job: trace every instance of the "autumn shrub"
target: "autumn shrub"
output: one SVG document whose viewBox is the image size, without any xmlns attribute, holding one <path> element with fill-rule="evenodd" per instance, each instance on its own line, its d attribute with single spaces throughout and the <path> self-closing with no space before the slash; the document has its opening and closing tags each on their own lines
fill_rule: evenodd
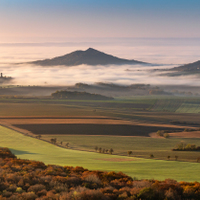
<svg viewBox="0 0 200 200">
<path fill-rule="evenodd" d="M 171 188 L 169 188 L 165 193 L 165 198 L 168 200 L 178 200 L 179 198 L 176 191 Z"/>
<path fill-rule="evenodd" d="M 150 181 L 146 180 L 142 180 L 140 181 L 133 181 L 132 185 L 134 186 L 132 187 L 139 188 L 151 187 L 152 183 Z"/>
<path fill-rule="evenodd" d="M 69 185 L 70 187 L 74 187 L 80 185 L 82 181 L 81 180 L 78 176 L 74 176 L 72 177 L 68 177 L 67 179 L 67 183 L 66 181 L 67 185 Z"/>
<path fill-rule="evenodd" d="M 102 188 L 99 190 L 103 193 L 113 193 L 113 191 L 115 188 L 111 186 L 106 187 Z"/>
<path fill-rule="evenodd" d="M 28 192 L 26 193 L 25 191 L 23 194 L 22 192 L 22 196 L 24 199 L 31 200 L 35 200 L 38 196 L 33 192 Z"/>
<path fill-rule="evenodd" d="M 108 200 L 108 198 L 99 190 L 93 190 L 85 189 L 87 190 L 83 190 L 82 192 L 76 194 L 74 199 L 77 200 Z"/>
<path fill-rule="evenodd" d="M 59 182 L 55 181 L 57 182 L 51 181 L 49 185 L 52 186 L 50 187 L 56 191 L 56 193 L 65 192 L 69 191 L 68 190 L 68 185 L 66 184 L 61 183 L 63 182 Z"/>
<path fill-rule="evenodd" d="M 10 185 L 7 189 L 7 191 L 14 192 L 16 191 L 17 187 L 14 183 L 13 185 Z"/>
<path fill-rule="evenodd" d="M 196 192 L 194 187 L 192 186 L 187 185 L 184 189 L 184 190 L 183 194 L 184 198 L 189 199 L 197 199 L 196 193 L 194 192 Z M 199 198 L 200 200 L 200 197 Z"/>
<path fill-rule="evenodd" d="M 24 200 L 24 198 L 19 194 L 14 193 L 9 199 L 10 200 Z M 0 199 L 1 199 L 1 198 L 0 197 Z"/>
<path fill-rule="evenodd" d="M 86 176 L 84 180 L 88 182 L 95 183 L 99 185 L 101 184 L 101 180 L 99 179 L 100 178 L 93 174 L 90 175 Z"/>
<path fill-rule="evenodd" d="M 46 199 L 57 200 L 58 198 L 58 196 L 54 193 L 57 191 L 53 190 L 51 190 L 47 192 L 46 195 L 48 198 Z"/>
<path fill-rule="evenodd" d="M 16 190 L 17 193 L 22 193 L 23 191 L 24 190 L 20 187 L 17 187 Z"/>
<path fill-rule="evenodd" d="M 2 193 L 3 198 L 4 197 L 8 197 L 7 198 L 11 196 L 12 194 L 12 192 L 10 191 L 4 190 Z"/>
<path fill-rule="evenodd" d="M 42 190 L 47 188 L 43 185 L 41 184 L 35 184 L 35 185 L 28 187 L 30 188 L 26 191 L 31 192 L 37 193 L 37 192 Z"/>
<path fill-rule="evenodd" d="M 145 188 L 141 190 L 138 195 L 137 194 L 138 199 L 153 200 L 164 200 L 160 198 L 159 197 L 156 191 L 151 188 Z"/>
</svg>

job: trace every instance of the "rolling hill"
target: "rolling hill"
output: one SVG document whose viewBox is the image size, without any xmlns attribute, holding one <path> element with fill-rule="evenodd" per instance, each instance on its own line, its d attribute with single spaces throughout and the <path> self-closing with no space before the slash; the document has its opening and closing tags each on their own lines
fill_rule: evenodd
<svg viewBox="0 0 200 200">
<path fill-rule="evenodd" d="M 187 64 L 177 67 L 172 68 L 171 70 L 173 70 L 183 72 L 190 72 L 199 73 L 200 71 L 200 60 L 192 63 Z"/>
<path fill-rule="evenodd" d="M 31 62 L 31 64 L 45 66 L 56 66 L 60 65 L 69 66 L 75 66 L 84 64 L 89 65 L 95 66 L 96 65 L 110 65 L 110 64 L 114 65 L 133 64 L 149 64 L 147 63 L 135 60 L 122 59 L 99 51 L 92 48 L 88 48 L 87 50 L 83 51 L 79 50 L 62 56 L 53 58 L 51 59 L 40 60 Z"/>
</svg>

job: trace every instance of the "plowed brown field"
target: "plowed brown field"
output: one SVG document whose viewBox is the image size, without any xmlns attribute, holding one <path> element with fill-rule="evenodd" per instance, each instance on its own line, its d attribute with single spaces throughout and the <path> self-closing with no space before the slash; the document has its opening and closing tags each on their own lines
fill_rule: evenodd
<svg viewBox="0 0 200 200">
<path fill-rule="evenodd" d="M 27 117 L 25 116 L 17 117 L 14 116 L 10 117 L 0 117 L 0 123 L 6 125 L 11 126 L 22 132 L 24 130 L 29 132 L 26 133 L 30 133 L 44 135 L 93 135 L 128 136 L 132 136 L 149 137 L 149 133 L 156 132 L 159 130 L 178 130 L 183 131 L 184 127 L 175 125 L 167 124 L 160 124 L 140 123 L 136 121 L 129 121 L 123 120 L 116 118 L 111 118 L 104 116 L 75 116 L 69 117 L 71 116 L 65 117 L 43 116 L 37 117 L 31 116 Z"/>
</svg>

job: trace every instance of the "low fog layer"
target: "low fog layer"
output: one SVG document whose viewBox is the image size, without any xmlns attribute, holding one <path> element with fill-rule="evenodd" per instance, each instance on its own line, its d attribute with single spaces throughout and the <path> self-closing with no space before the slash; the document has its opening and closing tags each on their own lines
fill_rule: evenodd
<svg viewBox="0 0 200 200">
<path fill-rule="evenodd" d="M 130 84 L 139 83 L 160 85 L 164 84 L 165 85 L 182 85 L 180 84 L 189 85 L 195 85 L 199 86 L 200 82 L 199 77 L 193 76 L 184 76 L 174 77 L 162 76 L 158 75 L 162 72 L 156 72 L 151 69 L 156 68 L 159 66 L 151 67 L 146 67 L 138 65 L 128 66 L 130 65 L 118 66 L 88 66 L 84 65 L 72 67 L 57 66 L 51 67 L 46 67 L 26 65 L 12 65 L 14 66 L 6 65 L 1 65 L 0 69 L 5 75 L 10 76 L 14 78 L 12 83 L 19 85 L 70 85 L 74 84 L 78 82 L 89 83 L 89 84 L 97 82 L 110 82 L 120 84 Z M 160 66 L 159 68 L 167 68 L 175 66 L 173 65 L 169 66 Z"/>
<path fill-rule="evenodd" d="M 177 77 L 159 76 L 160 72 L 153 71 L 150 69 L 172 68 L 187 63 L 196 61 L 200 59 L 200 39 L 193 40 L 189 39 L 131 39 L 129 40 L 121 40 L 102 42 L 87 42 L 55 43 L 31 44 L 0 44 L 0 70 L 4 75 L 13 77 L 13 84 L 24 85 L 71 85 L 80 82 L 91 84 L 97 82 L 110 82 L 120 84 L 134 84 L 139 83 L 165 85 L 178 85 L 182 84 L 187 85 L 195 85 L 200 86 L 200 81 L 198 76 L 181 76 Z M 54 57 L 66 54 L 76 50 L 85 50 L 89 47 L 92 47 L 96 49 L 121 58 L 141 60 L 141 61 L 160 64 L 160 66 L 150 67 L 146 67 L 138 65 L 110 66 L 87 66 L 83 65 L 74 67 L 61 67 L 63 66 L 46 67 L 26 65 L 15 65 L 10 63 L 25 62 Z"/>
</svg>

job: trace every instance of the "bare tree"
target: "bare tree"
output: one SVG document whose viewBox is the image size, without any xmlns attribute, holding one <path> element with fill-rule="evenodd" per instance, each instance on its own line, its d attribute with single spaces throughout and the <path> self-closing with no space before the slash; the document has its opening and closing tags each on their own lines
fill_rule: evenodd
<svg viewBox="0 0 200 200">
<path fill-rule="evenodd" d="M 111 154 L 115 151 L 111 148 L 110 150 L 109 150 L 110 155 Z"/>
<path fill-rule="evenodd" d="M 131 151 L 129 151 L 127 153 L 129 157 L 133 152 Z"/>
<path fill-rule="evenodd" d="M 97 153 L 98 148 L 99 147 L 95 146 L 95 150 Z"/>
<path fill-rule="evenodd" d="M 57 139 L 56 138 L 52 138 L 50 139 L 51 143 L 56 144 Z"/>
</svg>

